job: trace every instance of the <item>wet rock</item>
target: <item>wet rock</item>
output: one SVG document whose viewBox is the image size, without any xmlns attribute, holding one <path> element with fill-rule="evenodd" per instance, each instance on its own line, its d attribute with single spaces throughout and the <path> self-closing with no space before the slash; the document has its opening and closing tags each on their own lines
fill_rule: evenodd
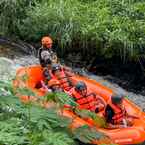
<svg viewBox="0 0 145 145">
<path fill-rule="evenodd" d="M 17 67 L 15 63 L 11 60 L 7 58 L 3 57 L 0 57 L 0 79 L 3 80 L 12 80 L 10 79 L 14 78 Z"/>
<path fill-rule="evenodd" d="M 38 58 L 35 57 L 30 55 L 24 55 L 22 56 L 16 56 L 13 60 L 5 57 L 0 57 L 0 79 L 3 80 L 10 80 L 14 78 L 16 71 L 16 69 L 20 67 L 21 66 L 28 66 L 36 64 L 39 64 Z"/>
<path fill-rule="evenodd" d="M 16 57 L 14 56 L 19 56 L 21 53 L 18 49 L 10 47 L 11 46 L 5 45 L 0 45 L 0 57 L 4 57 L 11 58 L 12 59 Z"/>
<path fill-rule="evenodd" d="M 32 45 L 20 40 L 15 40 L 8 38 L 0 36 L 0 44 L 3 45 L 9 45 L 10 47 L 8 48 L 15 48 L 20 51 L 27 54 L 31 55 L 31 54 L 35 55 L 36 54 L 36 50 Z"/>
<path fill-rule="evenodd" d="M 39 64 L 39 59 L 32 55 L 25 55 L 23 56 L 17 56 L 12 60 L 17 64 L 18 64 L 22 66 L 27 66 L 37 64 Z"/>
</svg>

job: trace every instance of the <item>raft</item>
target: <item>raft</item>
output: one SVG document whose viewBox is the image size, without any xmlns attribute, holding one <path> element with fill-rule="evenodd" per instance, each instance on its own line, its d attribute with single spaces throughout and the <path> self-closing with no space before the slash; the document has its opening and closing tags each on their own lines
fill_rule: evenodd
<svg viewBox="0 0 145 145">
<path fill-rule="evenodd" d="M 88 122 L 77 116 L 72 112 L 64 109 L 63 113 L 62 115 L 73 119 L 73 121 L 70 125 L 72 129 L 75 128 L 85 125 L 87 125 L 92 126 L 92 127 L 108 136 L 113 142 L 114 143 L 121 145 L 126 145 L 137 144 L 145 142 L 145 112 L 144 112 L 137 106 L 132 102 L 126 98 L 125 98 L 123 103 L 129 115 L 137 116 L 139 118 L 134 118 L 133 121 L 133 125 L 130 127 L 125 128 L 109 129 L 99 127 L 88 121 Z M 16 73 L 16 78 L 13 83 L 15 88 L 27 86 L 29 88 L 39 96 L 41 96 L 45 95 L 45 93 L 35 88 L 36 84 L 41 80 L 44 79 L 42 74 L 42 70 L 41 66 L 37 65 L 34 66 L 24 67 L 18 69 Z M 87 85 L 87 87 L 100 96 L 105 100 L 106 104 L 110 98 L 113 92 L 114 91 L 110 89 L 104 86 L 103 86 L 94 80 L 92 80 L 85 76 L 82 76 L 74 74 L 71 78 L 74 82 L 75 83 L 80 80 L 85 82 Z M 21 100 L 25 103 L 25 97 L 31 97 L 27 96 L 20 96 Z M 94 140 L 92 143 L 94 144 L 98 144 L 98 140 Z M 35 99 L 35 97 L 30 98 L 36 100 Z M 25 79 L 19 79 L 23 77 Z"/>
</svg>

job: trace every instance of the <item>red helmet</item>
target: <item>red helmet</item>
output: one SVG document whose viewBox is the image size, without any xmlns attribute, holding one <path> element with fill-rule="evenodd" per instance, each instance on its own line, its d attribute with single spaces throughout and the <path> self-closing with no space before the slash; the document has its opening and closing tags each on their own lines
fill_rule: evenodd
<svg viewBox="0 0 145 145">
<path fill-rule="evenodd" d="M 47 47 L 50 48 L 52 47 L 48 47 L 51 46 L 52 46 L 53 41 L 52 40 L 49 36 L 44 36 L 41 40 L 42 45 L 46 47 L 49 46 Z"/>
</svg>

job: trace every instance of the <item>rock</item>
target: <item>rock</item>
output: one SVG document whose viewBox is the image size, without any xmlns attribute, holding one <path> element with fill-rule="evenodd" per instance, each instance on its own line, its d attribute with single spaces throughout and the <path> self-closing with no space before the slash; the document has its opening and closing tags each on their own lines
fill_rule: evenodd
<svg viewBox="0 0 145 145">
<path fill-rule="evenodd" d="M 19 57 L 21 56 L 15 57 L 15 59 L 13 61 L 17 64 L 21 65 L 22 66 L 27 66 L 37 64 L 39 64 L 39 59 L 32 55 L 22 55 L 24 56 Z"/>
<path fill-rule="evenodd" d="M 0 57 L 0 79 L 3 80 L 11 80 L 15 75 L 15 73 L 18 66 L 19 68 L 19 66 L 15 64 L 12 60 L 9 59 L 4 57 Z"/>
<path fill-rule="evenodd" d="M 13 40 L 13 39 L 0 36 L 0 44 L 3 45 L 9 45 L 10 47 L 8 48 L 12 47 L 10 48 L 14 48 L 24 53 L 31 55 L 31 54 L 36 55 L 36 50 L 32 45 L 20 40 Z"/>
</svg>

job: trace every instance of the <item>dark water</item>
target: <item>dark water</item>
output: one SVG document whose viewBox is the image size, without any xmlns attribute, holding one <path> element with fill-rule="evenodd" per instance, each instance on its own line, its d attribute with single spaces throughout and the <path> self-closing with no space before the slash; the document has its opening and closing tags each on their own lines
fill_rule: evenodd
<svg viewBox="0 0 145 145">
<path fill-rule="evenodd" d="M 112 59 L 108 60 L 96 58 L 96 59 L 92 64 L 92 65 L 89 70 L 93 72 L 94 74 L 102 76 L 105 76 L 105 78 L 113 82 L 118 84 L 125 89 L 132 92 L 139 94 L 145 95 L 145 61 L 144 59 L 140 59 L 140 60 L 136 62 L 134 61 L 128 61 L 124 62 L 124 63 L 119 60 L 115 59 Z"/>
</svg>

